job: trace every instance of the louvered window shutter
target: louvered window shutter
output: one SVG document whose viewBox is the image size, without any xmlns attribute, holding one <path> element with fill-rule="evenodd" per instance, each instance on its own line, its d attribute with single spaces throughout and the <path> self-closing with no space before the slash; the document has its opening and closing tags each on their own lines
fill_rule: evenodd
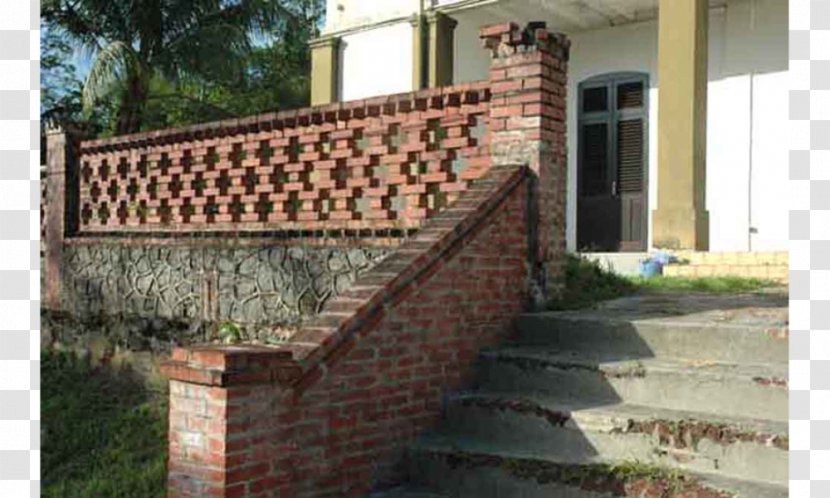
<svg viewBox="0 0 830 498">
<path fill-rule="evenodd" d="M 583 91 L 583 100 L 582 111 L 583 113 L 608 111 L 608 86 L 599 86 L 601 87 L 587 88 Z"/>
<path fill-rule="evenodd" d="M 617 85 L 617 109 L 626 109 L 639 108 L 643 107 L 644 99 L 643 91 L 644 91 L 642 82 L 630 82 Z"/>
<path fill-rule="evenodd" d="M 594 123 L 582 125 L 582 186 L 582 195 L 588 196 L 608 193 L 608 136 L 609 128 L 607 123 Z"/>
<path fill-rule="evenodd" d="M 643 130 L 643 119 L 637 118 L 617 122 L 617 169 L 618 193 L 643 191 L 643 161 L 644 157 Z"/>
</svg>

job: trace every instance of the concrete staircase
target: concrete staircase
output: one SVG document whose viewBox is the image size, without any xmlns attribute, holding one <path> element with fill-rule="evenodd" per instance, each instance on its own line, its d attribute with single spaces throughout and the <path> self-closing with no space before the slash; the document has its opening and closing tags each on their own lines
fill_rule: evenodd
<svg viewBox="0 0 830 498">
<path fill-rule="evenodd" d="M 408 452 L 409 482 L 399 488 L 376 495 L 390 497 L 576 497 L 653 496 L 778 498 L 787 496 L 788 451 L 787 330 L 786 295 L 769 293 L 734 297 L 652 295 L 614 300 L 595 310 L 524 315 L 516 341 L 482 353 L 477 383 L 471 390 L 450 396 L 446 404 L 444 421 L 435 433 L 423 436 Z"/>
</svg>

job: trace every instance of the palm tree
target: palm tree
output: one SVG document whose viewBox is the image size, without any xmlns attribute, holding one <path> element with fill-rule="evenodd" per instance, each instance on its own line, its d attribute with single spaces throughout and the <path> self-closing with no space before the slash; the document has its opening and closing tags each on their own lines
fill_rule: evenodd
<svg viewBox="0 0 830 498">
<path fill-rule="evenodd" d="M 45 24 L 57 29 L 91 57 L 92 63 L 83 86 L 83 102 L 85 109 L 92 110 L 105 98 L 117 101 L 116 134 L 139 131 L 154 77 L 174 83 L 187 80 L 230 81 L 245 69 L 242 63 L 257 39 L 269 38 L 298 29 L 308 29 L 309 10 L 320 9 L 321 0 L 43 0 L 42 17 Z"/>
</svg>

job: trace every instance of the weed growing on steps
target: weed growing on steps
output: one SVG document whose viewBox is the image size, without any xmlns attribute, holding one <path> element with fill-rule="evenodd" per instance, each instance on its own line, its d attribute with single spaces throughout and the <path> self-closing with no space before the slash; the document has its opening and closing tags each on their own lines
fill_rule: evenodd
<svg viewBox="0 0 830 498">
<path fill-rule="evenodd" d="M 504 457 L 496 455 L 471 453 L 456 449 L 453 453 L 431 453 L 432 458 L 443 459 L 450 468 L 498 468 L 515 478 L 523 480 L 534 480 L 541 485 L 557 483 L 563 485 L 621 497 L 637 497 L 646 496 L 660 498 L 670 498 L 678 496 L 694 496 L 700 498 L 730 498 L 734 495 L 707 487 L 695 478 L 691 477 L 680 470 L 656 466 L 636 461 L 626 461 L 615 464 L 565 464 L 527 458 Z"/>
<path fill-rule="evenodd" d="M 696 420 L 685 420 L 675 421 L 655 419 L 656 420 L 629 420 L 626 426 L 613 429 L 611 433 L 623 434 L 628 433 L 650 434 L 656 436 L 659 440 L 661 445 L 681 449 L 689 448 L 696 450 L 701 440 L 705 439 L 716 443 L 725 446 L 739 442 L 749 442 L 771 446 L 783 450 L 787 450 L 789 446 L 788 435 L 773 434 L 747 431 L 732 427 L 726 424 L 719 424 Z"/>
</svg>

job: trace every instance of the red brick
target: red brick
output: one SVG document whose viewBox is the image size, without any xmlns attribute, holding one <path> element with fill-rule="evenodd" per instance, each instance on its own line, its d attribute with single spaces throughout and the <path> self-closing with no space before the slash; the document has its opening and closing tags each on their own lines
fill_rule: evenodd
<svg viewBox="0 0 830 498">
<path fill-rule="evenodd" d="M 411 437 L 438 420 L 442 394 L 468 380 L 479 349 L 507 336 L 512 318 L 521 312 L 525 289 L 515 283 L 526 281 L 527 228 L 522 218 L 527 201 L 523 173 L 515 169 L 489 168 L 500 148 L 518 141 L 544 141 L 557 163 L 565 164 L 564 120 L 564 71 L 550 71 L 556 61 L 541 52 L 507 54 L 497 50 L 489 86 L 496 97 L 458 106 L 470 91 L 482 97 L 489 83 L 426 90 L 409 96 L 383 97 L 366 102 L 336 104 L 329 109 L 276 114 L 271 120 L 283 123 L 269 139 L 275 150 L 270 163 L 292 174 L 280 195 L 297 190 L 305 200 L 296 227 L 333 226 L 359 228 L 388 223 L 380 196 L 387 196 L 386 185 L 393 185 L 409 202 L 403 210 L 388 213 L 415 226 L 435 213 L 420 203 L 428 192 L 464 192 L 466 181 L 453 181 L 438 167 L 457 157 L 467 157 L 470 167 L 460 178 L 479 178 L 448 211 L 402 246 L 410 263 L 385 267 L 408 272 L 395 278 L 377 276 L 371 271 L 361 277 L 365 285 L 386 286 L 382 292 L 348 293 L 365 304 L 341 310 L 354 315 L 347 322 L 361 325 L 346 347 L 326 357 L 322 348 L 285 367 L 297 373 L 281 380 L 274 377 L 283 367 L 265 364 L 250 372 L 238 371 L 218 380 L 198 369 L 174 365 L 167 369 L 185 382 L 220 383 L 200 390 L 209 403 L 203 417 L 191 423 L 187 415 L 202 408 L 187 405 L 187 389 L 171 389 L 171 421 L 186 419 L 191 431 L 201 431 L 206 447 L 197 455 L 183 452 L 180 434 L 170 425 L 170 495 L 194 496 L 179 475 L 187 475 L 206 489 L 244 496 L 342 495 L 343 488 L 359 494 L 371 485 L 371 467 L 398 453 Z M 527 163 L 538 173 L 543 215 L 548 217 L 540 226 L 540 257 L 561 257 L 564 176 L 541 156 L 522 157 L 512 163 Z M 213 172 L 203 173 L 210 184 L 226 170 L 248 212 L 259 196 L 245 193 L 242 171 L 226 158 L 232 148 L 211 138 L 205 142 L 223 156 Z M 470 115 L 484 113 L 488 119 L 487 139 L 473 147 L 468 143 Z M 429 134 L 424 132 L 427 119 L 437 119 L 448 133 L 436 150 L 426 151 Z M 387 146 L 392 124 L 405 131 L 410 142 L 391 159 Z M 518 43 L 516 25 L 486 28 L 496 42 Z M 320 226 L 314 201 L 324 189 L 336 208 Z M 266 133 L 239 137 L 249 157 L 242 162 L 260 168 L 253 155 Z M 209 185 L 222 214 L 215 218 L 229 221 L 230 195 L 219 195 L 219 185 Z M 390 176 L 378 180 L 373 154 L 386 157 Z M 370 198 L 371 209 L 362 220 L 354 210 L 356 197 Z M 348 188 L 332 188 L 339 167 L 349 168 Z M 343 159 L 324 159 L 327 142 L 335 141 Z M 231 378 L 239 382 L 262 382 L 231 390 L 219 384 Z M 356 151 L 357 133 L 369 138 L 369 149 Z M 281 197 L 270 220 L 285 219 Z M 295 159 L 289 137 L 296 137 L 303 148 Z M 203 366 L 222 367 L 221 362 L 203 354 Z M 171 178 L 156 177 L 160 193 L 166 191 Z M 418 161 L 429 164 L 428 174 L 417 175 Z M 271 181 L 269 171 L 257 171 L 257 181 Z M 178 352 L 180 363 L 191 361 L 186 352 Z M 195 157 L 194 172 L 202 160 L 203 152 Z M 277 191 L 272 184 L 256 193 Z M 148 199 L 150 208 L 160 205 L 158 199 Z M 313 183 L 310 171 L 320 171 Z M 333 124 L 334 113 L 344 122 Z M 160 157 L 160 147 L 149 155 Z M 322 341 L 327 348 L 334 338 Z M 343 467 L 332 474 L 332 465 Z M 198 467 L 200 461 L 214 468 Z M 562 268 L 555 260 L 550 268 Z M 379 296 L 394 296 L 383 302 Z"/>
</svg>

